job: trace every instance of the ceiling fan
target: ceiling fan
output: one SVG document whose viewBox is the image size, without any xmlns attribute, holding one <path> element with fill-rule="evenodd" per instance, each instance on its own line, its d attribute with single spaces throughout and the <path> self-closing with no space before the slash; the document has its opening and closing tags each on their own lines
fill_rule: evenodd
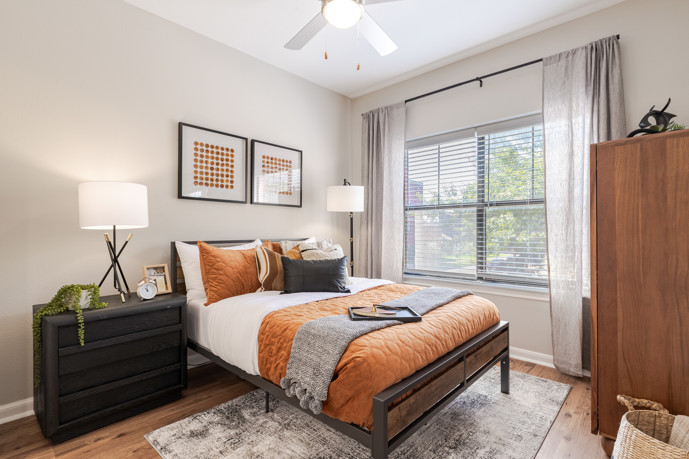
<svg viewBox="0 0 689 459">
<path fill-rule="evenodd" d="M 359 31 L 381 56 L 385 56 L 395 51 L 398 47 L 392 40 L 364 9 L 365 5 L 384 3 L 397 0 L 320 0 L 322 4 L 321 11 L 286 44 L 285 49 L 300 50 L 319 32 L 329 23 L 335 27 L 342 29 L 347 29 L 359 23 Z"/>
</svg>

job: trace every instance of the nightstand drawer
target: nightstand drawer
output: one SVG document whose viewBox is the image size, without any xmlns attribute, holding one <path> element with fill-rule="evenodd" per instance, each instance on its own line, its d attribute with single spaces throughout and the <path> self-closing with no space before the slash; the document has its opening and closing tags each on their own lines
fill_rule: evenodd
<svg viewBox="0 0 689 459">
<path fill-rule="evenodd" d="M 176 386 L 181 386 L 180 364 L 161 369 L 90 389 L 64 396 L 59 398 L 59 423 L 62 424 L 123 403 Z"/>
<path fill-rule="evenodd" d="M 158 334 L 156 330 L 88 344 L 83 347 L 79 346 L 64 349 L 59 352 L 60 358 L 58 367 L 59 383 L 59 395 L 65 395 L 174 364 L 181 361 L 180 349 L 182 337 L 179 328 L 173 326 L 171 331 Z M 92 346 L 134 336 L 155 333 L 151 336 L 146 336 L 129 341 L 94 348 Z M 69 353 L 64 351 L 75 351 Z"/>
<path fill-rule="evenodd" d="M 181 323 L 180 312 L 181 314 L 181 308 L 171 308 L 159 310 L 151 311 L 129 315 L 125 315 L 105 320 L 97 320 L 89 323 L 85 328 L 85 343 L 93 342 L 129 334 L 151 330 Z M 72 325 L 62 326 L 58 328 L 58 348 L 64 348 L 72 346 L 79 346 L 79 344 L 76 324 Z"/>
</svg>

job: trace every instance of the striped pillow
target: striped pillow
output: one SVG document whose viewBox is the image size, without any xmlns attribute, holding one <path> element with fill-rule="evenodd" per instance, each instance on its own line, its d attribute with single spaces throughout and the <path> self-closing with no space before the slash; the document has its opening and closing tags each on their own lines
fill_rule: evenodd
<svg viewBox="0 0 689 459">
<path fill-rule="evenodd" d="M 280 291 L 284 290 L 284 272 L 280 254 L 264 246 L 260 246 L 255 248 L 256 254 L 256 260 L 258 275 L 258 279 L 261 285 L 257 291 L 259 292 L 273 290 Z"/>
</svg>

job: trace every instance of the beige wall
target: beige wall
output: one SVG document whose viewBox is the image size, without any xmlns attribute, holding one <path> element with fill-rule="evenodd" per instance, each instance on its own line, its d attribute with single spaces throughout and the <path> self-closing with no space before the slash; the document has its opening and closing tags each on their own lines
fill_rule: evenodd
<svg viewBox="0 0 689 459">
<path fill-rule="evenodd" d="M 17 0 L 0 3 L 0 196 L 2 220 L 0 242 L 0 281 L 3 291 L 0 307 L 0 405 L 31 397 L 31 304 L 46 302 L 63 284 L 99 282 L 108 261 L 102 232 L 82 230 L 78 227 L 77 186 L 79 182 L 97 180 L 128 180 L 148 185 L 151 226 L 137 230 L 123 257 L 123 266 L 130 285 L 140 280 L 143 264 L 168 262 L 169 241 L 177 239 L 222 239 L 264 237 L 331 236 L 346 245 L 346 216 L 325 212 L 325 187 L 341 183 L 349 152 L 350 100 L 117 0 L 63 0 L 59 1 Z M 182 200 L 177 199 L 177 121 L 181 121 L 303 150 L 303 205 L 302 209 Z"/>
<path fill-rule="evenodd" d="M 361 150 L 361 114 L 374 108 L 391 104 L 462 81 L 580 46 L 603 37 L 620 33 L 628 131 L 632 130 L 652 105 L 661 109 L 669 96 L 673 98 L 669 111 L 678 115 L 677 121 L 689 124 L 689 62 L 685 48 L 689 40 L 689 28 L 686 24 L 689 17 L 689 2 L 682 0 L 666 0 L 655 2 L 628 0 L 610 8 L 524 38 L 355 99 L 352 108 L 352 147 Z M 407 139 L 540 110 L 542 65 L 538 64 L 485 80 L 483 89 L 476 82 L 407 105 Z M 504 291 L 497 295 L 494 290 L 473 286 L 473 290 L 482 293 L 498 305 L 504 318 L 511 321 L 511 345 L 531 352 L 552 355 L 548 297 L 542 294 Z M 361 171 L 361 154 L 352 156 L 352 171 Z"/>
</svg>

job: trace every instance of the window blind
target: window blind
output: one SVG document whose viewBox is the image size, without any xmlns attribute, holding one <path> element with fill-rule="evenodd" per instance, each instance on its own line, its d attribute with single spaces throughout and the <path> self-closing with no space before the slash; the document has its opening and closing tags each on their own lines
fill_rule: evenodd
<svg viewBox="0 0 689 459">
<path fill-rule="evenodd" d="M 540 114 L 510 120 L 408 141 L 405 159 L 405 273 L 544 285 L 547 281 L 544 200 L 543 134 Z"/>
</svg>

